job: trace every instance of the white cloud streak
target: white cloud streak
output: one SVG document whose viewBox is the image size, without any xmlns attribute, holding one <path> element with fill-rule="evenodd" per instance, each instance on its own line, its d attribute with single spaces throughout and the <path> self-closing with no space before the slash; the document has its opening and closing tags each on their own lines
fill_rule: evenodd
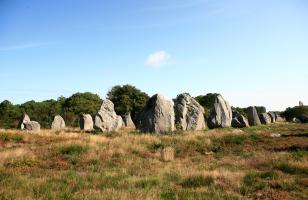
<svg viewBox="0 0 308 200">
<path fill-rule="evenodd" d="M 169 60 L 170 56 L 166 51 L 162 50 L 160 51 L 158 51 L 153 53 L 149 55 L 145 63 L 145 65 L 153 67 L 159 67 L 166 63 Z"/>
<path fill-rule="evenodd" d="M 16 45 L 12 46 L 0 47 L 0 51 L 11 51 L 23 49 L 33 48 L 45 46 L 51 45 L 54 43 L 25 43 L 27 44 Z"/>
</svg>

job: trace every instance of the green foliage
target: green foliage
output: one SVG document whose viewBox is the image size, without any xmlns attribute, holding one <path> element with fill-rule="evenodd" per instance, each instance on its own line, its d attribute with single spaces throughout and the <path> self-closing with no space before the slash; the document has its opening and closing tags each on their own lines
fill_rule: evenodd
<svg viewBox="0 0 308 200">
<path fill-rule="evenodd" d="M 196 176 L 191 176 L 184 179 L 183 180 L 181 183 L 181 186 L 185 188 L 194 188 L 207 186 L 211 186 L 214 182 L 214 178 L 211 176 L 205 176 L 200 175 Z"/>
<path fill-rule="evenodd" d="M 290 107 L 285 110 L 283 114 L 285 118 L 289 121 L 293 121 L 292 120 L 294 117 L 299 118 L 300 118 L 301 115 L 304 114 L 308 115 L 308 106 L 296 106 L 292 108 Z"/>
<path fill-rule="evenodd" d="M 91 92 L 88 92 L 84 93 L 77 93 L 66 99 L 63 105 L 63 116 L 65 121 L 67 125 L 72 126 L 78 126 L 79 120 L 79 115 L 84 114 L 89 114 L 93 116 L 97 113 L 102 103 L 102 99 L 96 94 L 90 93 Z"/>
<path fill-rule="evenodd" d="M 2 128 L 15 128 L 17 127 L 20 116 L 21 111 L 18 105 L 13 105 L 10 101 L 4 100 L 0 105 L 0 123 Z"/>
<path fill-rule="evenodd" d="M 114 104 L 116 113 L 120 115 L 124 115 L 127 113 L 131 113 L 132 120 L 136 122 L 136 119 L 138 114 L 146 104 L 146 103 L 149 99 L 149 96 L 144 92 L 131 85 L 127 85 L 119 86 L 119 85 L 114 87 L 109 91 L 107 95 L 109 100 L 111 100 Z"/>
</svg>

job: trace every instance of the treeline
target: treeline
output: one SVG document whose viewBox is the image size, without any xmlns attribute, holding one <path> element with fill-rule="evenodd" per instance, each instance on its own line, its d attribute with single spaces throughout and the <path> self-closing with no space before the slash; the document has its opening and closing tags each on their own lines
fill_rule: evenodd
<svg viewBox="0 0 308 200">
<path fill-rule="evenodd" d="M 6 100 L 0 103 L 0 128 L 16 128 L 20 117 L 23 113 L 27 113 L 33 121 L 38 121 L 41 125 L 42 128 L 50 128 L 52 122 L 55 115 L 61 115 L 64 119 L 67 125 L 68 126 L 77 127 L 79 124 L 79 116 L 86 113 L 95 116 L 102 103 L 102 99 L 96 94 L 88 92 L 84 93 L 77 93 L 68 98 L 60 97 L 56 100 L 48 100 L 41 102 L 30 101 L 19 105 L 14 105 L 9 101 Z M 135 123 L 138 115 L 138 114 L 145 105 L 149 98 L 148 94 L 131 85 L 124 85 L 122 86 L 115 86 L 108 92 L 107 97 L 109 99 L 114 103 L 117 114 L 124 115 L 130 112 L 133 120 Z M 208 94 L 198 96 L 194 98 L 205 108 L 205 118 L 207 119 L 214 104 L 217 93 L 210 93 Z M 308 107 L 302 106 L 301 107 L 289 108 L 284 112 L 285 116 L 288 120 L 292 120 L 294 116 L 295 118 L 302 114 L 308 114 Z M 237 111 L 246 116 L 246 108 L 231 108 Z M 266 112 L 266 108 L 262 106 L 256 108 L 259 114 Z"/>
</svg>

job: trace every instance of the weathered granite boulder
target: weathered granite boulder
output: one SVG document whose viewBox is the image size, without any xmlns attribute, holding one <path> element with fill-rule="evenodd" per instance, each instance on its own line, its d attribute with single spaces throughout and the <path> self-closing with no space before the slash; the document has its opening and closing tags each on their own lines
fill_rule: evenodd
<svg viewBox="0 0 308 200">
<path fill-rule="evenodd" d="M 175 116 L 173 106 L 171 101 L 169 101 L 163 96 L 159 94 L 155 95 L 149 99 L 145 107 L 143 108 L 138 117 L 138 121 L 137 125 L 138 129 L 142 132 L 157 133 L 167 133 L 175 130 L 174 124 L 175 118 Z"/>
<path fill-rule="evenodd" d="M 262 124 L 266 125 L 271 123 L 271 117 L 266 113 L 261 113 L 263 114 L 259 114 L 259 118 Z"/>
<path fill-rule="evenodd" d="M 276 122 L 284 122 L 287 120 L 285 118 L 278 113 L 275 113 L 276 118 Z"/>
<path fill-rule="evenodd" d="M 38 122 L 34 121 L 29 121 L 31 122 L 26 122 L 24 125 L 24 130 L 34 132 L 39 132 L 40 130 L 40 124 Z"/>
<path fill-rule="evenodd" d="M 251 126 L 256 126 L 261 125 L 261 124 L 257 111 L 255 107 L 248 107 L 247 110 L 247 114 L 250 127 Z"/>
<path fill-rule="evenodd" d="M 128 113 L 124 115 L 123 120 L 125 127 L 131 128 L 135 129 L 136 128 L 134 122 L 132 120 L 130 113 Z"/>
<path fill-rule="evenodd" d="M 51 129 L 54 130 L 60 130 L 64 129 L 66 125 L 65 126 L 65 122 L 64 120 L 60 115 L 56 115 L 54 118 L 53 123 L 52 121 Z"/>
<path fill-rule="evenodd" d="M 246 117 L 244 116 L 238 112 L 237 111 L 233 111 L 232 114 L 233 120 L 232 118 L 231 126 L 235 128 L 240 128 L 249 127 L 249 123 Z"/>
<path fill-rule="evenodd" d="M 83 114 L 82 116 L 81 114 L 80 121 L 80 129 L 85 131 L 89 131 L 93 130 L 93 120 L 91 115 L 89 114 Z"/>
<path fill-rule="evenodd" d="M 304 114 L 302 114 L 299 118 L 299 120 L 303 123 L 308 123 L 308 116 Z"/>
<path fill-rule="evenodd" d="M 205 129 L 206 125 L 205 126 L 204 112 L 204 108 L 192 97 L 188 94 L 184 93 L 177 96 L 178 97 L 174 100 L 175 106 L 174 104 L 175 118 L 175 123 L 180 126 L 181 130 L 201 130 Z"/>
<path fill-rule="evenodd" d="M 210 129 L 217 128 L 231 127 L 232 117 L 232 112 L 231 107 L 227 101 L 220 95 L 219 94 L 216 98 L 215 103 L 207 122 L 208 126 Z"/>
<path fill-rule="evenodd" d="M 27 114 L 23 114 L 20 118 L 20 120 L 18 124 L 18 127 L 17 128 L 21 130 L 24 130 L 25 126 L 25 124 L 30 122 L 31 121 L 29 116 Z"/>
<path fill-rule="evenodd" d="M 276 121 L 276 116 L 274 112 L 268 112 L 268 114 L 271 119 L 271 123 L 275 123 Z"/>
<path fill-rule="evenodd" d="M 99 128 L 101 131 L 106 132 L 118 131 L 122 126 L 124 126 L 122 117 L 116 114 L 115 110 L 114 109 L 114 105 L 110 100 L 106 99 L 107 100 L 104 100 L 100 109 L 95 117 L 95 127 Z"/>
</svg>

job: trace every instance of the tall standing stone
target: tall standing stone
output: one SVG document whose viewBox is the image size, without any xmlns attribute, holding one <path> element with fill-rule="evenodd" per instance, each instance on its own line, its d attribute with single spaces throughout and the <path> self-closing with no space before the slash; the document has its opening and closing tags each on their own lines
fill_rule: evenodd
<svg viewBox="0 0 308 200">
<path fill-rule="evenodd" d="M 23 114 L 20 118 L 20 120 L 18 124 L 18 127 L 17 128 L 21 130 L 24 130 L 25 126 L 26 123 L 30 123 L 31 122 L 30 118 L 27 114 Z"/>
<path fill-rule="evenodd" d="M 104 100 L 100 109 L 95 117 L 95 127 L 96 127 L 102 130 L 100 131 L 107 132 L 118 131 L 123 125 L 123 120 L 121 116 L 117 115 L 114 109 L 114 105 L 111 101 L 107 99 L 108 100 Z"/>
<path fill-rule="evenodd" d="M 261 122 L 258 115 L 257 111 L 255 107 L 248 107 L 247 110 L 247 114 L 250 127 L 251 126 L 256 126 L 261 125 Z"/>
<path fill-rule="evenodd" d="M 205 126 L 204 112 L 204 108 L 193 98 L 188 94 L 184 93 L 179 95 L 178 96 L 174 101 L 175 103 L 174 107 L 175 113 L 175 123 L 180 126 L 182 130 L 201 130 L 205 129 L 206 125 Z"/>
<path fill-rule="evenodd" d="M 232 112 L 231 107 L 227 101 L 220 95 L 219 94 L 216 98 L 213 109 L 212 110 L 207 122 L 210 129 L 216 128 L 220 128 L 231 127 L 232 117 Z"/>
<path fill-rule="evenodd" d="M 91 115 L 89 114 L 83 114 L 80 118 L 80 129 L 85 131 L 89 131 L 93 130 L 93 120 Z"/>
<path fill-rule="evenodd" d="M 66 125 L 65 126 L 65 122 L 64 120 L 60 115 L 56 115 L 54 118 L 53 122 L 52 123 L 51 128 L 52 130 L 56 130 L 56 131 L 64 129 Z"/>
<path fill-rule="evenodd" d="M 274 112 L 268 112 L 268 114 L 271 119 L 271 123 L 275 123 L 276 121 L 276 117 Z"/>
<path fill-rule="evenodd" d="M 138 121 L 137 125 L 138 129 L 143 132 L 156 133 L 167 133 L 175 130 L 174 124 L 175 118 L 174 110 L 173 107 L 172 102 L 165 99 L 165 97 L 159 94 L 155 95 L 149 99 L 146 105 L 142 110 L 138 117 Z"/>
<path fill-rule="evenodd" d="M 134 128 L 136 128 L 134 123 L 131 117 L 130 113 L 128 113 L 124 115 L 123 119 L 125 127 L 130 128 L 136 129 Z"/>
<path fill-rule="evenodd" d="M 233 111 L 232 114 L 233 119 L 232 120 L 231 126 L 235 128 L 242 128 L 249 127 L 249 123 L 246 117 L 244 116 L 238 112 L 237 111 Z"/>
<path fill-rule="evenodd" d="M 259 115 L 260 122 L 265 125 L 272 123 L 271 122 L 271 118 L 267 113 L 263 113 Z"/>
</svg>

